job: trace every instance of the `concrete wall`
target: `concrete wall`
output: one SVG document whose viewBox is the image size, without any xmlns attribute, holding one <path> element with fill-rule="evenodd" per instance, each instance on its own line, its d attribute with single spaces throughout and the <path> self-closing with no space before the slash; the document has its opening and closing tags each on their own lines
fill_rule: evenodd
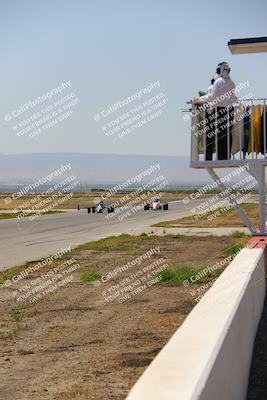
<svg viewBox="0 0 267 400">
<path fill-rule="evenodd" d="M 254 341 L 264 302 L 265 291 L 264 251 L 260 249 L 243 249 L 195 307 L 181 326 L 145 371 L 128 395 L 127 400 L 245 400 L 246 396 L 249 371 Z"/>
</svg>

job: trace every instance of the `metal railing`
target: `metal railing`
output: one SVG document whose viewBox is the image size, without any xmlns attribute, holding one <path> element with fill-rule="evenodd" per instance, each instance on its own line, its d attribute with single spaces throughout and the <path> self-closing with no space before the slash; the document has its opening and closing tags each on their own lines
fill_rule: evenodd
<svg viewBox="0 0 267 400">
<path fill-rule="evenodd" d="M 267 148 L 266 127 L 267 109 L 266 98 L 241 100 L 232 107 L 224 108 L 218 108 L 211 110 L 204 106 L 196 106 L 191 103 L 191 108 L 183 111 L 191 114 L 191 166 L 198 168 L 210 166 L 232 166 L 241 164 L 250 160 L 256 163 L 262 163 L 267 165 Z"/>
</svg>

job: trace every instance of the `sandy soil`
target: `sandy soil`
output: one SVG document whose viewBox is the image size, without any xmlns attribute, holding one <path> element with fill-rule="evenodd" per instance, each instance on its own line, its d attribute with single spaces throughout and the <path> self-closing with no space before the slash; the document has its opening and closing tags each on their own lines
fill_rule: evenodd
<svg viewBox="0 0 267 400">
<path fill-rule="evenodd" d="M 124 235 L 123 240 L 119 238 L 110 239 L 84 245 L 65 256 L 64 260 L 74 257 L 82 268 L 72 273 L 73 281 L 33 304 L 24 301 L 19 307 L 14 298 L 15 291 L 55 266 L 45 267 L 25 278 L 18 284 L 13 284 L 8 288 L 1 288 L 0 309 L 1 315 L 0 332 L 1 346 L 0 369 L 0 392 L 3 400 L 122 400 L 138 378 L 186 317 L 193 307 L 192 297 L 189 290 L 182 286 L 158 283 L 139 294 L 129 301 L 121 304 L 107 303 L 101 291 L 109 285 L 97 286 L 92 282 L 82 282 L 79 277 L 86 271 L 96 271 L 105 274 L 119 265 L 123 265 L 152 247 L 160 244 L 161 253 L 165 258 L 170 266 L 191 266 L 199 268 L 204 265 L 211 265 L 225 257 L 227 248 L 238 240 L 230 237 L 208 237 L 202 238 L 196 237 L 168 236 L 160 238 L 153 236 L 128 237 Z M 130 272 L 126 271 L 120 278 L 126 277 Z M 131 273 L 141 267 L 131 268 Z M 153 260 L 157 259 L 159 255 L 153 255 Z M 192 241 L 195 247 L 192 252 Z"/>
</svg>

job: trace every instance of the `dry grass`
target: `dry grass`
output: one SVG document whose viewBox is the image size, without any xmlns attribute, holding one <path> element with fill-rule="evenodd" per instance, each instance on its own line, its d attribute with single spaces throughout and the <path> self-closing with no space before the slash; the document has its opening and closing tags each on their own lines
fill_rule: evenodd
<svg viewBox="0 0 267 400">
<path fill-rule="evenodd" d="M 73 273 L 73 281 L 33 304 L 23 303 L 19 307 L 14 298 L 13 293 L 24 285 L 31 283 L 32 279 L 41 277 L 43 273 L 55 267 L 58 263 L 46 267 L 7 289 L 1 289 L 0 311 L 1 315 L 0 335 L 2 347 L 0 392 L 5 400 L 85 400 L 89 398 L 93 400 L 123 400 L 131 387 L 192 309 L 194 304 L 190 291 L 178 283 L 174 285 L 158 283 L 148 288 L 126 303 L 106 302 L 101 293 L 160 257 L 164 257 L 169 267 L 177 269 L 187 267 L 195 270 L 205 266 L 212 265 L 226 257 L 234 246 L 245 243 L 246 238 L 220 237 L 195 237 L 166 235 L 162 237 L 144 235 L 137 237 L 122 235 L 82 245 L 63 257 L 62 261 L 75 257 L 81 268 Z M 104 275 L 156 246 L 160 246 L 160 253 L 114 278 L 109 282 L 96 286 L 90 281 L 81 281 L 81 276 L 86 273 L 96 276 Z M 27 267 L 23 266 L 6 272 L 9 277 Z M 2 282 L 5 274 L 1 274 Z"/>
<path fill-rule="evenodd" d="M 174 227 L 203 227 L 207 228 L 224 227 L 246 227 L 235 209 L 232 209 L 225 212 L 222 208 L 208 213 L 201 217 L 200 218 L 196 218 L 193 216 L 184 217 L 179 219 L 161 222 L 152 226 L 159 227 L 163 227 L 167 228 Z M 242 205 L 242 206 L 249 216 L 254 224 L 257 226 L 259 225 L 259 204 L 246 203 Z"/>
<path fill-rule="evenodd" d="M 28 218 L 35 215 L 34 213 L 30 212 L 26 214 L 24 213 L 18 212 L 14 213 L 16 212 L 8 213 L 10 212 L 6 212 L 4 213 L 0 213 L 0 220 L 5 219 L 23 218 Z M 64 211 L 56 210 L 50 210 L 52 211 L 43 212 L 42 215 L 50 215 L 62 213 Z"/>
</svg>

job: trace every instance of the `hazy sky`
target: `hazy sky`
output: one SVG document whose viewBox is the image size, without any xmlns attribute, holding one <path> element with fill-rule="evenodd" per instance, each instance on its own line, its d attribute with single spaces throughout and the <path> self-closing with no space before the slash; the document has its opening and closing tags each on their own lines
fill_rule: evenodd
<svg viewBox="0 0 267 400">
<path fill-rule="evenodd" d="M 235 82 L 249 80 L 250 86 L 249 91 L 260 97 L 267 96 L 267 82 L 266 77 L 267 53 L 232 56 L 226 44 L 232 38 L 266 35 L 267 5 L 266 0 L 185 1 L 173 0 L 113 0 L 91 1 L 45 0 L 1 1 L 0 3 L 1 22 L 0 26 L 1 48 L 1 96 L 0 105 L 1 153 L 52 152 L 78 152 L 99 153 L 189 155 L 190 140 L 188 123 L 183 122 L 181 110 L 187 100 L 193 97 L 198 91 L 206 89 L 218 62 L 227 60 L 232 68 L 232 77 Z M 33 138 L 26 135 L 19 136 L 13 131 L 14 122 L 5 122 L 4 117 L 24 104 L 46 93 L 65 81 L 71 81 L 71 89 L 63 93 L 75 92 L 81 102 L 73 107 L 73 115 Z M 160 88 L 154 88 L 152 92 L 141 100 L 134 101 L 112 115 L 109 121 L 138 106 L 146 99 L 163 92 L 169 100 L 162 110 L 162 115 L 122 138 L 115 135 L 106 136 L 101 128 L 108 119 L 95 122 L 93 117 L 113 104 L 130 96 L 156 81 L 160 81 Z M 51 104 L 49 100 L 23 115 L 20 121 Z"/>
</svg>

